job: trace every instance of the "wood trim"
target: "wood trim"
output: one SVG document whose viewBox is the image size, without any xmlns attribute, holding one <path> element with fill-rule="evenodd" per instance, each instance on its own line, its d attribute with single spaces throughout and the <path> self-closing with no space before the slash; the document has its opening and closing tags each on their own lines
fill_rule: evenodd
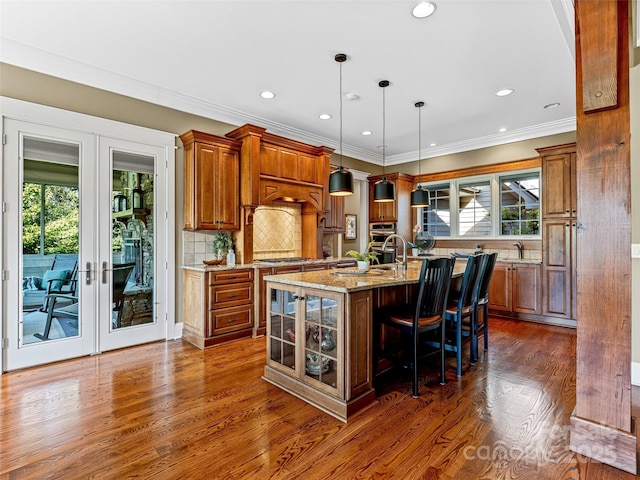
<svg viewBox="0 0 640 480">
<path fill-rule="evenodd" d="M 316 146 L 270 133 L 265 128 L 250 124 L 246 124 L 226 134 L 227 137 L 237 139 L 250 135 L 256 135 L 261 137 L 261 143 L 291 149 L 300 152 L 316 156 L 327 155 L 331 155 L 335 149 L 324 146 Z"/>
<path fill-rule="evenodd" d="M 577 249 L 581 254 L 577 257 L 577 314 L 576 407 L 571 422 L 571 437 L 583 435 L 578 426 L 590 422 L 615 440 L 623 431 L 632 436 L 631 399 L 631 261 L 629 254 L 631 244 L 629 56 L 630 41 L 628 31 L 629 4 L 627 0 L 578 0 L 576 4 L 576 22 L 577 176 L 578 204 Z M 616 62 L 617 108 L 592 110 L 593 104 L 584 105 L 585 94 L 603 88 L 595 76 L 583 76 L 583 64 L 606 64 L 606 52 L 599 43 L 601 39 L 617 38 Z M 611 445 L 624 450 L 601 460 L 620 469 L 635 468 L 636 458 L 635 446 L 627 455 L 627 444 L 616 440 Z M 617 21 L 611 19 L 611 8 L 617 8 Z"/>
<path fill-rule="evenodd" d="M 636 432 L 629 433 L 589 421 L 575 416 L 575 411 L 570 420 L 571 431 L 570 440 L 570 450 L 580 455 L 586 456 L 616 467 L 631 474 L 636 475 L 637 471 L 636 458 Z"/>
<path fill-rule="evenodd" d="M 617 5 L 615 1 L 583 1 L 580 7 L 580 20 L 577 24 L 577 29 L 581 40 L 579 44 L 582 61 L 579 66 L 581 71 L 582 83 L 582 110 L 586 113 L 608 108 L 618 107 L 618 67 L 623 68 L 623 66 L 618 64 L 618 30 L 614 28 L 600 28 L 600 25 L 617 25 Z"/>
<path fill-rule="evenodd" d="M 575 141 L 570 143 L 552 146 L 537 148 L 535 149 L 540 155 L 541 157 L 545 156 L 549 154 L 553 154 L 554 155 L 558 154 L 576 153 L 576 145 Z"/>
<path fill-rule="evenodd" d="M 533 158 L 516 161 L 507 162 L 489 165 L 476 166 L 436 173 L 419 175 L 415 177 L 415 182 L 428 182 L 445 180 L 458 178 L 462 177 L 482 175 L 534 168 L 541 168 L 541 160 L 538 156 Z"/>
<path fill-rule="evenodd" d="M 507 239 L 503 240 L 495 239 L 437 239 L 433 248 L 460 248 L 471 249 L 475 248 L 476 244 L 481 244 L 483 249 L 507 249 L 516 251 L 513 245 L 514 239 Z M 538 239 L 524 239 L 519 238 L 517 239 L 522 244 L 525 251 L 530 250 L 540 251 L 542 247 L 542 241 Z"/>
</svg>

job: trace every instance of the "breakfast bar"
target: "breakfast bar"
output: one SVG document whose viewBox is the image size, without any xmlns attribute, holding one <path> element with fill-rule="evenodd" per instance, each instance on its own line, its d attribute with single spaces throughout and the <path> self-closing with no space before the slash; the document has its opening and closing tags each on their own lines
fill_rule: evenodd
<svg viewBox="0 0 640 480">
<path fill-rule="evenodd" d="M 267 276 L 267 359 L 263 379 L 304 400 L 341 420 L 345 421 L 357 411 L 371 404 L 376 397 L 373 386 L 374 364 L 374 311 L 378 307 L 409 302 L 417 285 L 422 262 L 409 262 L 406 270 L 382 266 L 365 271 L 350 269 L 338 269 L 295 273 Z M 460 276 L 464 269 L 464 262 L 457 262 L 453 275 Z"/>
</svg>

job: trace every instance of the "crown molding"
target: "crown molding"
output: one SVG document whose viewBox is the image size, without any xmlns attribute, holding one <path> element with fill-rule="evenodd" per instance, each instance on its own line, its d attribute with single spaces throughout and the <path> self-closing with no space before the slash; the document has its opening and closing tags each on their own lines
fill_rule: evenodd
<svg viewBox="0 0 640 480">
<path fill-rule="evenodd" d="M 5 38 L 1 38 L 0 61 L 5 63 L 77 83 L 123 95 L 151 103 L 225 123 L 235 127 L 248 123 L 262 126 L 272 133 L 294 139 L 306 143 L 334 148 L 336 152 L 339 147 L 336 139 L 320 136 L 283 124 L 233 109 L 189 95 L 172 91 L 150 82 L 145 82 L 123 75 Z M 500 134 L 471 139 L 430 148 L 423 151 L 423 158 L 429 158 L 483 148 L 575 130 L 575 117 Z M 342 144 L 342 155 L 378 165 L 382 165 L 382 154 L 346 144 Z M 418 152 L 414 151 L 386 157 L 384 162 L 388 166 L 414 161 L 418 158 Z"/>
<path fill-rule="evenodd" d="M 434 147 L 430 147 L 422 150 L 422 159 L 430 158 L 490 147 L 552 135 L 574 131 L 576 130 L 576 117 L 570 117 L 570 118 L 511 131 L 452 143 Z M 419 153 L 416 149 L 415 151 L 396 155 L 386 158 L 386 165 L 394 165 L 418 160 Z"/>
</svg>

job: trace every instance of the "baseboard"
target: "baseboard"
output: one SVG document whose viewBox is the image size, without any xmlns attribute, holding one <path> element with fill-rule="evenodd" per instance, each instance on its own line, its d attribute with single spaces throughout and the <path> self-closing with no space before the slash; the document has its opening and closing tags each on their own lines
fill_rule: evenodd
<svg viewBox="0 0 640 480">
<path fill-rule="evenodd" d="M 620 431 L 612 427 L 592 422 L 575 416 L 575 409 L 570 419 L 570 450 L 577 453 L 579 461 L 588 457 L 630 473 L 636 476 L 637 470 L 637 442 L 635 429 L 632 424 L 633 432 Z"/>
<path fill-rule="evenodd" d="M 182 337 L 183 327 L 183 322 L 179 322 L 174 325 L 174 331 L 173 338 L 175 339 L 179 339 Z M 640 369 L 640 365 L 639 363 L 639 367 Z"/>
<path fill-rule="evenodd" d="M 632 362 L 631 365 L 631 384 L 635 386 L 640 386 L 640 363 Z"/>
</svg>

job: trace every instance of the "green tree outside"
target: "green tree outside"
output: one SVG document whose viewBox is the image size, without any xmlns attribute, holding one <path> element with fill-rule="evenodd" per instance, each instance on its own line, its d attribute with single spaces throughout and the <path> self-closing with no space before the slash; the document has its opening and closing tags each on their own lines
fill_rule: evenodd
<svg viewBox="0 0 640 480">
<path fill-rule="evenodd" d="M 37 254 L 78 253 L 79 229 L 79 200 L 77 187 L 23 183 L 23 254 Z M 41 251 L 41 200 L 44 194 L 44 251 Z"/>
</svg>

